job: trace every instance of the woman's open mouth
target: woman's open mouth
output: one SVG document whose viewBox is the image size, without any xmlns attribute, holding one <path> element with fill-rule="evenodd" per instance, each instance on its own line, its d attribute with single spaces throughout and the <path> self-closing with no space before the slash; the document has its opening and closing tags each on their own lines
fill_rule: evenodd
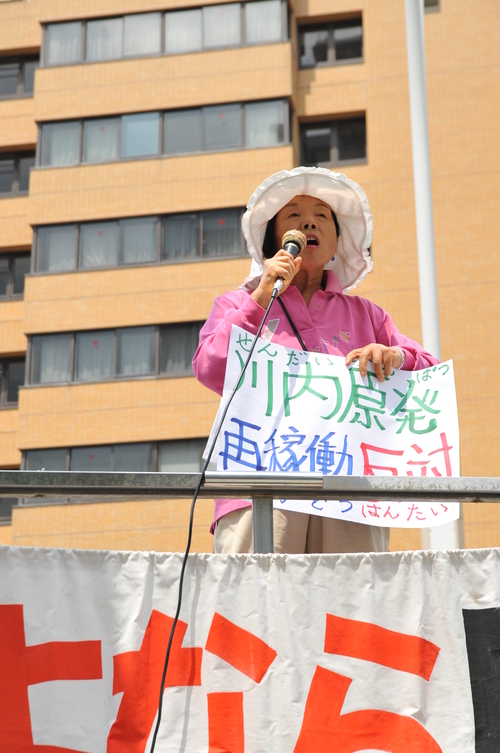
<svg viewBox="0 0 500 753">
<path fill-rule="evenodd" d="M 317 236 L 313 234 L 308 234 L 306 235 L 307 243 L 307 247 L 318 247 L 319 245 L 319 240 Z"/>
</svg>

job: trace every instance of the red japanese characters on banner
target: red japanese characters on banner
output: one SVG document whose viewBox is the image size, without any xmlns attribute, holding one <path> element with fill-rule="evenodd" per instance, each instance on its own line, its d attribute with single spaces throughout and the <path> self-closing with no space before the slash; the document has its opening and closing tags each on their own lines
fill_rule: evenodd
<svg viewBox="0 0 500 753">
<path fill-rule="evenodd" d="M 82 641 L 74 643 L 49 643 L 27 647 L 24 640 L 23 607 L 19 605 L 0 606 L 0 677 L 5 678 L 0 687 L 2 726 L 2 748 L 22 753 L 76 753 L 73 749 L 33 744 L 26 686 L 50 681 L 102 679 L 100 641 Z M 360 749 L 373 748 L 399 753 L 421 752 L 441 753 L 441 749 L 417 720 L 384 711 L 372 709 L 342 715 L 343 702 L 352 679 L 317 666 L 306 701 L 303 722 L 295 749 L 296 753 L 331 751 L 334 744 L 337 753 L 349 753 L 356 744 Z M 113 694 L 123 693 L 116 718 L 107 736 L 107 753 L 144 753 L 156 716 L 165 649 L 173 622 L 173 618 L 153 610 L 139 651 L 125 652 L 114 657 Z M 344 655 L 419 675 L 428 681 L 440 648 L 418 637 L 395 632 L 375 625 L 326 614 L 325 653 Z M 259 684 L 277 657 L 277 651 L 255 635 L 215 612 L 204 648 Z M 209 753 L 245 753 L 245 720 L 243 691 L 207 692 Z M 202 647 L 181 647 L 188 625 L 180 621 L 176 627 L 165 687 L 201 686 Z"/>
</svg>

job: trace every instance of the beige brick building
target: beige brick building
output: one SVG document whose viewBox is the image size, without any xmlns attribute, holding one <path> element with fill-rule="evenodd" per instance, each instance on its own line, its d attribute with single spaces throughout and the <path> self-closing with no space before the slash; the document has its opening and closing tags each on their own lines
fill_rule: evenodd
<svg viewBox="0 0 500 753">
<path fill-rule="evenodd" d="M 200 449 L 212 423 L 219 400 L 190 376 L 188 356 L 199 325 L 209 313 L 214 297 L 239 285 L 249 267 L 238 230 L 241 213 L 253 189 L 272 172 L 304 163 L 329 165 L 357 181 L 366 189 L 375 218 L 374 271 L 356 292 L 383 306 L 406 335 L 421 340 L 404 7 L 403 0 L 262 0 L 223 4 L 190 0 L 3 0 L 0 5 L 0 354 L 2 369 L 0 424 L 0 468 L 149 469 L 198 468 Z M 500 14 L 496 0 L 483 0 L 481 6 L 461 0 L 429 0 L 425 20 L 429 118 L 442 349 L 443 359 L 454 358 L 458 391 L 463 475 L 500 476 L 500 405 L 498 336 L 500 263 L 497 252 L 500 184 L 500 53 L 497 36 Z M 2 499 L 0 543 L 41 546 L 173 550 L 185 548 L 188 501 L 14 506 Z M 500 511 L 492 504 L 463 509 L 465 546 L 500 546 Z M 211 502 L 198 502 L 193 549 L 210 551 Z M 392 548 L 421 548 L 421 533 L 393 531 Z"/>
</svg>

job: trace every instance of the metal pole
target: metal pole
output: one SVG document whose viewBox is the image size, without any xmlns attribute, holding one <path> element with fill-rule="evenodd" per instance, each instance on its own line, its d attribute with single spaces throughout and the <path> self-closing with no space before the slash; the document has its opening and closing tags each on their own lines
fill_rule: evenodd
<svg viewBox="0 0 500 753">
<path fill-rule="evenodd" d="M 437 357 L 441 358 L 439 315 L 434 238 L 433 211 L 428 122 L 425 57 L 424 18 L 424 0 L 405 0 L 407 47 L 411 124 L 414 184 L 417 234 L 422 331 L 424 348 Z M 461 526 L 457 524 L 448 524 L 429 530 L 429 535 L 424 536 L 424 544 L 428 543 L 432 549 L 458 548 L 461 544 L 460 537 Z"/>
<path fill-rule="evenodd" d="M 253 513 L 252 517 L 253 537 L 253 549 L 254 553 L 259 553 L 266 554 L 274 552 L 273 521 L 273 497 L 253 497 Z"/>
</svg>

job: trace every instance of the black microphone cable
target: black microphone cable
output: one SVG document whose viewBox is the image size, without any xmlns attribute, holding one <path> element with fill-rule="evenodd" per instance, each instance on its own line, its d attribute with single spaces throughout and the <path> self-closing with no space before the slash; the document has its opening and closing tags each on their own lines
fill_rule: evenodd
<svg viewBox="0 0 500 753">
<path fill-rule="evenodd" d="M 163 698 L 165 682 L 174 634 L 178 621 L 182 604 L 182 594 L 185 572 L 192 539 L 195 506 L 199 492 L 203 483 L 206 471 L 221 429 L 231 403 L 243 378 L 272 305 L 281 289 L 276 289 L 276 284 L 273 289 L 270 302 L 266 310 L 239 376 L 228 400 L 218 424 L 212 441 L 207 452 L 207 456 L 202 469 L 194 494 L 191 505 L 190 512 L 187 544 L 181 567 L 179 583 L 177 607 L 169 638 L 161 680 L 157 719 L 150 749 L 150 753 L 154 753 L 157 738 L 161 721 L 163 705 Z"/>
</svg>

